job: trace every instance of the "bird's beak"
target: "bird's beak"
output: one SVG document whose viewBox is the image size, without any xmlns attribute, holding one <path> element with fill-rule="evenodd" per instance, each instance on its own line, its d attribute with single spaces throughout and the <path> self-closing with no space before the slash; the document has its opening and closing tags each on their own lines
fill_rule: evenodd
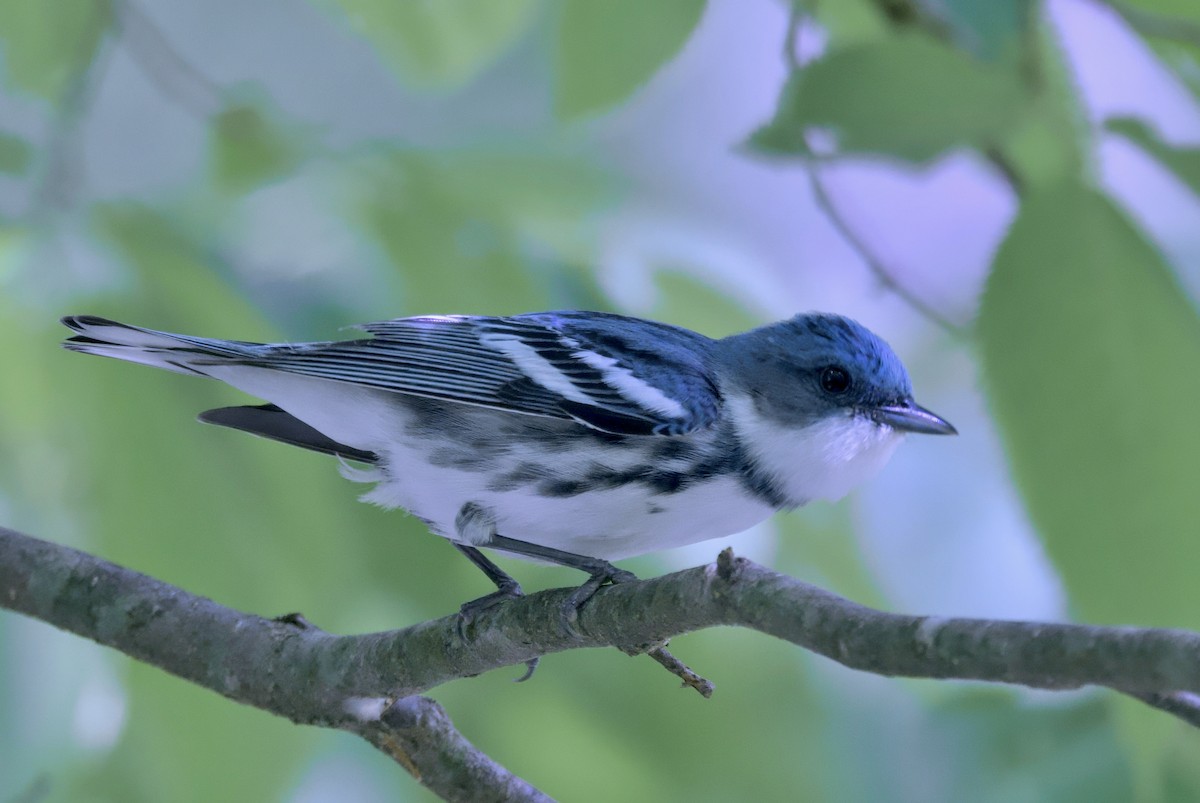
<svg viewBox="0 0 1200 803">
<path fill-rule="evenodd" d="M 918 405 L 910 399 L 897 404 L 880 406 L 868 409 L 867 414 L 878 423 L 888 425 L 899 431 L 928 434 L 949 435 L 957 435 L 957 430 L 950 423 L 932 412 Z"/>
</svg>

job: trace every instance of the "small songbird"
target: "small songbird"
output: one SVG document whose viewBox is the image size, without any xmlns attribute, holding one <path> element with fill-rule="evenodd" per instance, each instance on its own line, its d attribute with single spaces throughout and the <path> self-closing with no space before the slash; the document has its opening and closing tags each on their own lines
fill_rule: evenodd
<svg viewBox="0 0 1200 803">
<path fill-rule="evenodd" d="M 65 348 L 221 380 L 270 404 L 213 409 L 199 419 L 340 457 L 346 478 L 377 484 L 362 498 L 385 507 L 406 509 L 456 546 L 497 585 L 498 591 L 465 606 L 464 614 L 522 593 L 519 585 L 478 549 L 487 548 L 583 570 L 590 578 L 570 597 L 568 616 L 603 584 L 634 578 L 608 561 L 733 534 L 813 499 L 837 499 L 882 467 L 905 433 L 956 434 L 950 423 L 915 403 L 906 369 L 884 341 L 851 319 L 831 314 L 807 314 L 718 340 L 672 325 L 608 313 L 561 311 L 499 317 L 455 315 L 411 317 L 361 325 L 367 339 L 291 344 L 260 344 L 165 333 L 83 314 L 62 319 L 76 334 L 64 342 Z"/>
</svg>

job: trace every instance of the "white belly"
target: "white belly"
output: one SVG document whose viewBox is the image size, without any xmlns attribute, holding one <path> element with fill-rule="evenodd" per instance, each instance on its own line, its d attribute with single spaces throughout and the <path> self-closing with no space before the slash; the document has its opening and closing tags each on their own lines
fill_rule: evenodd
<svg viewBox="0 0 1200 803">
<path fill-rule="evenodd" d="M 497 491 L 487 488 L 491 473 L 469 472 L 430 465 L 418 450 L 400 449 L 389 455 L 390 476 L 362 498 L 386 507 L 401 507 L 426 520 L 437 534 L 456 539 L 455 520 L 464 503 L 473 502 L 489 510 L 495 518 L 499 535 L 592 557 L 614 560 L 734 534 L 765 520 L 774 512 L 769 505 L 745 492 L 735 478 L 719 476 L 670 494 L 657 494 L 641 484 L 587 491 L 569 496 L 541 496 L 531 488 Z M 571 455 L 557 456 L 562 474 L 572 473 Z"/>
<path fill-rule="evenodd" d="M 210 375 L 273 402 L 336 441 L 383 456 L 383 468 L 345 469 L 348 479 L 379 482 L 363 499 L 385 507 L 405 509 L 427 522 L 436 534 L 460 541 L 454 521 L 465 504 L 474 503 L 490 511 L 500 535 L 609 561 L 737 533 L 767 519 L 774 508 L 742 489 L 736 477 L 718 475 L 667 493 L 655 493 L 649 484 L 639 482 L 572 493 L 544 493 L 537 481 L 502 489 L 491 487 L 494 479 L 535 461 L 550 478 L 583 478 L 597 465 L 615 473 L 647 464 L 646 452 L 629 441 L 616 444 L 595 438 L 572 422 L 522 416 L 451 403 L 433 403 L 352 385 L 245 366 L 205 366 Z M 523 427 L 542 427 L 563 436 L 548 452 L 532 452 L 522 445 Z M 649 461 L 656 470 L 681 471 L 689 464 L 686 458 Z M 645 444 L 663 443 L 658 436 L 646 436 Z"/>
</svg>

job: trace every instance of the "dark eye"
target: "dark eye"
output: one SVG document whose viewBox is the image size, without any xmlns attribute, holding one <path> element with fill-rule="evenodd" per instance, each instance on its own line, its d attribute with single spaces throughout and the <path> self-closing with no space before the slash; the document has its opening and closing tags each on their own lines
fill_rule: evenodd
<svg viewBox="0 0 1200 803">
<path fill-rule="evenodd" d="M 851 385 L 851 377 L 847 371 L 837 366 L 829 366 L 822 369 L 820 375 L 820 383 L 822 388 L 827 392 L 834 394 L 839 394 L 843 393 L 849 389 Z"/>
</svg>

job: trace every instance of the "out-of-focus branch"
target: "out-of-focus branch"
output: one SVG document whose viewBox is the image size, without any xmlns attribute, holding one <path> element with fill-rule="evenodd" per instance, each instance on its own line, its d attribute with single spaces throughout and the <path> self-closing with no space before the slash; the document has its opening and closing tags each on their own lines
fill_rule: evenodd
<svg viewBox="0 0 1200 803">
<path fill-rule="evenodd" d="M 849 223 L 831 196 L 821 171 L 821 161 L 810 144 L 805 133 L 798 139 L 804 150 L 799 154 L 817 206 L 880 284 L 907 304 L 919 314 L 952 334 L 961 335 L 964 330 L 910 290 L 898 280 L 893 272 Z M 803 69 L 799 54 L 801 28 L 805 17 L 805 11 L 801 2 L 792 0 L 783 49 L 784 61 L 793 72 Z"/>
<path fill-rule="evenodd" d="M 944 316 L 936 309 L 911 291 L 894 276 L 892 271 L 848 222 L 832 198 L 816 158 L 810 154 L 804 161 L 805 171 L 809 181 L 814 201 L 845 242 L 849 244 L 879 283 L 902 300 L 919 314 L 951 334 L 963 335 L 962 328 Z"/>
<path fill-rule="evenodd" d="M 63 92 L 56 105 L 45 148 L 46 156 L 40 178 L 33 189 L 29 207 L 29 219 L 36 223 L 45 222 L 58 212 L 72 208 L 85 176 L 80 130 L 107 71 L 111 49 L 106 33 L 111 21 L 107 7 L 102 3 L 92 5 L 87 23 L 80 27 L 80 41 L 74 52 L 78 54 Z M 94 48 L 87 45 L 94 35 L 97 40 Z"/>
<path fill-rule="evenodd" d="M 124 46 L 143 74 L 166 98 L 202 119 L 206 119 L 218 113 L 222 107 L 221 88 L 181 55 L 164 33 L 134 0 L 121 0 L 115 7 Z"/>
</svg>

